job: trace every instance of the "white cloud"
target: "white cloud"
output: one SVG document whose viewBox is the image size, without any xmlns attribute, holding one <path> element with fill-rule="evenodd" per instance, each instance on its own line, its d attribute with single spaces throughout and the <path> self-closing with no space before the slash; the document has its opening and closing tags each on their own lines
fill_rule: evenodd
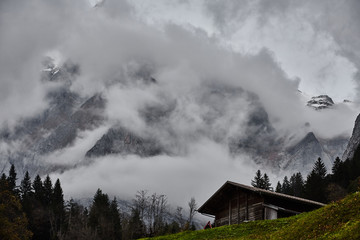
<svg viewBox="0 0 360 240">
<path fill-rule="evenodd" d="M 242 52 L 257 52 L 265 47 L 271 50 L 279 63 L 290 78 L 299 77 L 301 80 L 299 89 L 312 95 L 328 94 L 338 101 L 348 98 L 355 99 L 357 93 L 355 88 L 354 74 L 357 70 L 355 61 L 341 54 L 341 44 L 336 40 L 341 33 L 329 31 L 332 27 L 323 24 L 331 14 L 321 15 L 325 10 L 334 9 L 334 5 L 328 1 L 316 2 L 311 1 L 285 2 L 280 0 L 271 2 L 271 4 L 261 1 L 244 2 L 240 5 L 234 1 L 228 1 L 224 3 L 220 1 L 208 2 L 207 9 L 215 23 L 224 34 L 224 40 L 236 50 Z M 345 17 L 346 12 L 336 12 L 337 18 Z M 316 22 L 322 23 L 320 28 Z"/>
<path fill-rule="evenodd" d="M 42 157 L 42 164 L 46 166 L 47 165 L 53 165 L 67 168 L 71 168 L 75 167 L 79 164 L 84 164 L 84 157 L 86 153 L 89 149 L 95 145 L 96 141 L 100 139 L 106 132 L 110 126 L 101 126 L 100 128 L 80 132 L 72 145 L 64 149 L 58 150 L 48 155 Z"/>
<path fill-rule="evenodd" d="M 191 154 L 185 157 L 180 157 L 158 156 L 150 158 L 141 158 L 134 156 L 115 156 L 96 159 L 94 163 L 70 170 L 62 174 L 52 174 L 53 179 L 60 178 L 67 197 L 81 197 L 92 196 L 98 187 L 111 195 L 117 195 L 122 198 L 127 199 L 131 199 L 135 195 L 137 190 L 141 190 L 145 189 L 150 191 L 167 195 L 171 203 L 184 206 L 192 196 L 196 196 L 197 200 L 201 205 L 211 194 L 227 180 L 237 181 L 249 184 L 254 172 L 247 169 L 253 169 L 245 155 L 234 159 L 228 155 L 227 149 L 220 145 L 206 139 L 204 139 L 192 146 Z"/>
</svg>

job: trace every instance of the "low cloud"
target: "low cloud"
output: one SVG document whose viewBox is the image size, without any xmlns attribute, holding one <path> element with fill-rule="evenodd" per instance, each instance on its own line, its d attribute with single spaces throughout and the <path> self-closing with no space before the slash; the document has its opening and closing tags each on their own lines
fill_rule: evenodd
<svg viewBox="0 0 360 240">
<path fill-rule="evenodd" d="M 62 174 L 52 174 L 53 179 L 60 178 L 67 197 L 85 197 L 92 196 L 98 187 L 111 195 L 118 196 L 123 199 L 131 199 L 135 195 L 136 191 L 145 189 L 151 192 L 166 194 L 171 202 L 185 207 L 186 202 L 194 195 L 198 202 L 202 203 L 219 187 L 227 180 L 237 181 L 249 184 L 254 172 L 247 170 L 253 167 L 248 160 L 246 156 L 240 156 L 235 159 L 229 156 L 227 148 L 206 139 L 203 139 L 191 147 L 190 154 L 185 157 L 158 156 L 149 158 L 140 158 L 136 156 L 116 156 L 100 158 L 96 159 L 93 164 L 67 171 Z"/>
</svg>

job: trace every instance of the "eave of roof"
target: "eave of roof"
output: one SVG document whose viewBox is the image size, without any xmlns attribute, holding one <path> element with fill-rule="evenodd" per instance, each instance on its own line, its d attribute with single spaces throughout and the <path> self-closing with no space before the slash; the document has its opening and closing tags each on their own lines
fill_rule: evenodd
<svg viewBox="0 0 360 240">
<path fill-rule="evenodd" d="M 320 207 L 325 206 L 325 204 L 318 202 L 302 198 L 284 194 L 280 193 L 273 192 L 271 191 L 258 188 L 245 185 L 230 181 L 227 181 L 198 209 L 198 212 L 202 213 L 206 213 L 202 211 L 206 208 L 206 205 L 210 203 L 227 185 L 232 185 L 249 191 L 258 193 L 262 195 L 265 195 L 277 197 L 285 199 L 288 199 L 292 201 L 302 202 L 303 203 L 312 205 L 316 205 Z"/>
</svg>

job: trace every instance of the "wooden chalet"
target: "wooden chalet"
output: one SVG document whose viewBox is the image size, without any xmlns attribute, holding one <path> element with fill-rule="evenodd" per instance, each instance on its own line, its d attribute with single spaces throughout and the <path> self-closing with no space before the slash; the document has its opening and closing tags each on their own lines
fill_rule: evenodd
<svg viewBox="0 0 360 240">
<path fill-rule="evenodd" d="M 269 219 L 275 219 L 283 217 L 286 217 L 313 210 L 324 206 L 325 204 L 301 198 L 257 188 L 229 181 L 227 181 L 224 185 L 207 200 L 198 210 L 198 212 L 215 217 L 215 226 L 229 225 L 249 221 Z"/>
</svg>

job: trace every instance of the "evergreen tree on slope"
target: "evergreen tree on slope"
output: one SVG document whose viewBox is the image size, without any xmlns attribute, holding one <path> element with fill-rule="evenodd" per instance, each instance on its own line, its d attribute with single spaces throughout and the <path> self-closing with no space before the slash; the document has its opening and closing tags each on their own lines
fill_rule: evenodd
<svg viewBox="0 0 360 240">
<path fill-rule="evenodd" d="M 305 193 L 306 197 L 312 200 L 321 202 L 325 202 L 327 201 L 326 192 L 326 184 L 327 186 L 326 175 L 327 171 L 325 165 L 321 159 L 320 156 L 317 161 L 316 161 L 312 170 L 308 176 L 306 181 L 305 188 Z"/>
</svg>

